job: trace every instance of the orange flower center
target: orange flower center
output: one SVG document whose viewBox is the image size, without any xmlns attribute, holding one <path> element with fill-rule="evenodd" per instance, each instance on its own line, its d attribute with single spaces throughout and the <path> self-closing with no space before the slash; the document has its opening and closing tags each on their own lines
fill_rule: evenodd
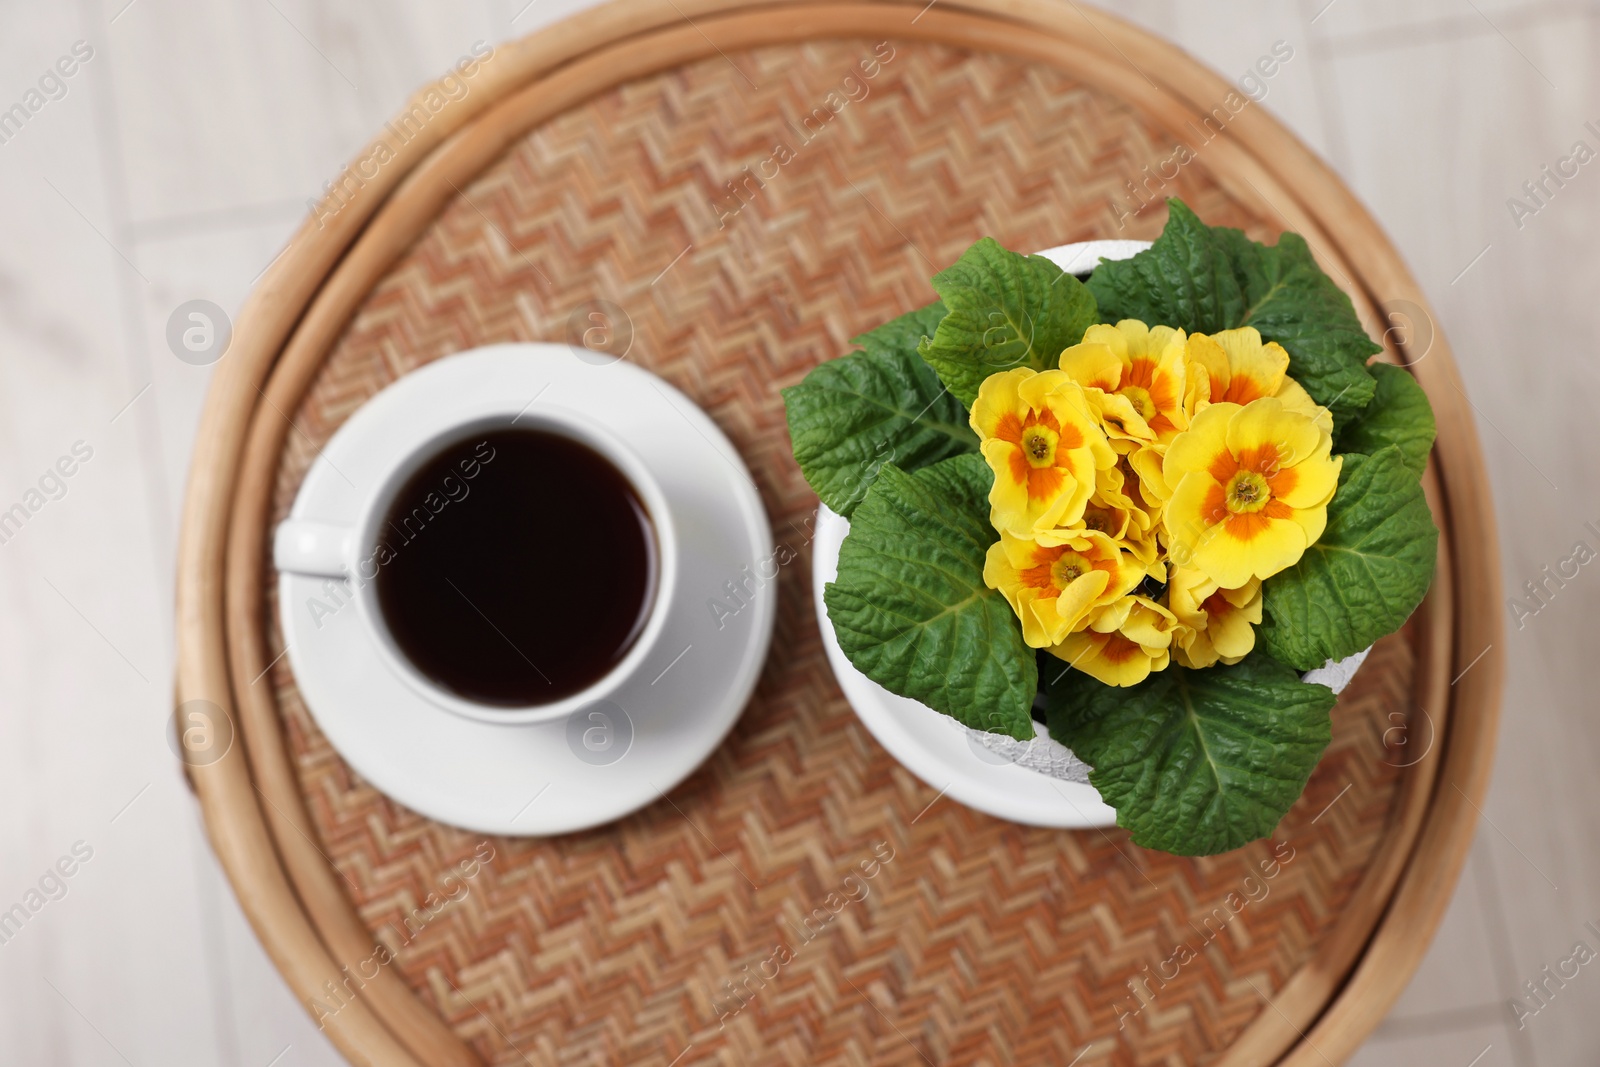
<svg viewBox="0 0 1600 1067">
<path fill-rule="evenodd" d="M 1138 385 L 1126 385 L 1117 392 L 1129 400 L 1136 413 L 1147 423 L 1155 417 L 1158 410 L 1148 390 Z"/>
<path fill-rule="evenodd" d="M 1064 589 L 1088 570 L 1089 566 L 1086 561 L 1076 554 L 1063 554 L 1052 566 L 1052 582 L 1056 589 Z"/>
<path fill-rule="evenodd" d="M 1105 509 L 1097 507 L 1086 507 L 1083 519 L 1086 529 L 1108 534 L 1114 534 L 1115 519 L 1111 512 Z"/>
<path fill-rule="evenodd" d="M 1272 497 L 1271 488 L 1263 475 L 1253 470 L 1239 470 L 1225 483 L 1224 498 L 1227 509 L 1234 514 L 1259 512 L 1268 504 Z"/>
<path fill-rule="evenodd" d="M 1021 435 L 1020 445 L 1023 453 L 1029 464 L 1035 468 L 1053 467 L 1056 463 L 1056 452 L 1059 435 L 1048 427 L 1041 424 L 1035 424 L 1025 429 Z"/>
<path fill-rule="evenodd" d="M 1039 590 L 1040 599 L 1050 599 L 1058 596 L 1075 580 L 1102 566 L 1101 562 L 1077 552 L 1065 546 L 1037 548 L 1033 566 L 1019 569 L 1019 577 L 1025 587 Z"/>
</svg>

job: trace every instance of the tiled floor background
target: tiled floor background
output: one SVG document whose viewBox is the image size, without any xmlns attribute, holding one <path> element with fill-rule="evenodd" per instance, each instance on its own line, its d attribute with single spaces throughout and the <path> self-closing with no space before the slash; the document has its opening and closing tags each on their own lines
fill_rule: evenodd
<svg viewBox="0 0 1600 1067">
<path fill-rule="evenodd" d="M 300 220 L 306 201 L 414 87 L 444 68 L 473 41 L 529 32 L 579 6 L 576 0 L 484 0 L 446 5 L 416 0 L 63 0 L 0 7 L 0 107 L 9 106 L 79 39 L 94 53 L 21 133 L 0 147 L 0 509 L 6 508 L 77 442 L 94 451 L 55 499 L 0 551 L 0 906 L 8 906 L 76 843 L 93 854 L 22 934 L 0 946 L 0 1061 L 11 1064 L 299 1066 L 340 1063 L 290 996 L 244 921 L 211 855 L 165 739 L 172 664 L 172 583 L 177 515 L 208 371 L 176 361 L 164 343 L 164 322 L 177 303 L 200 296 L 233 310 Z M 1436 303 L 1477 406 L 1501 523 L 1508 592 L 1567 555 L 1600 514 L 1591 421 L 1600 415 L 1600 163 L 1585 167 L 1519 227 L 1506 201 L 1581 140 L 1600 149 L 1600 9 L 1590 5 L 1492 0 L 1233 0 L 1206 4 L 1137 0 L 1125 12 L 1235 77 L 1280 39 L 1295 49 L 1264 101 L 1331 162 L 1381 218 Z M 1586 569 L 1522 629 L 1508 629 L 1509 681 L 1498 766 L 1471 861 L 1431 953 L 1400 1003 L 1354 1063 L 1589 1067 L 1600 1049 L 1600 969 L 1584 968 L 1520 1027 L 1506 1001 L 1581 941 L 1600 949 L 1586 922 L 1600 922 L 1600 735 L 1591 679 L 1600 578 Z"/>
</svg>

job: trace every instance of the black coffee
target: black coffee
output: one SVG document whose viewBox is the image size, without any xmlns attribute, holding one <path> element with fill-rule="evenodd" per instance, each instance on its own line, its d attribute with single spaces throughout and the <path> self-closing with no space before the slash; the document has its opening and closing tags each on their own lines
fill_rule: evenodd
<svg viewBox="0 0 1600 1067">
<path fill-rule="evenodd" d="M 480 703 L 510 707 L 550 703 L 588 687 L 623 658 L 642 630 L 651 608 L 657 577 L 656 541 L 649 513 L 624 475 L 595 450 L 566 436 L 535 429 L 503 429 L 476 435 L 444 449 L 407 480 L 391 504 L 374 558 L 378 604 L 396 644 L 421 673 L 451 692 Z"/>
</svg>

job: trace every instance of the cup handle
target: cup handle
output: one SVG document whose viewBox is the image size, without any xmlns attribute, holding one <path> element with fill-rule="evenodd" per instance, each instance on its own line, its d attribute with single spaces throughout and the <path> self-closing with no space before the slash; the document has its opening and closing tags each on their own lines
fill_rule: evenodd
<svg viewBox="0 0 1600 1067">
<path fill-rule="evenodd" d="M 355 534 L 351 528 L 316 521 L 289 519 L 281 523 L 275 531 L 273 549 L 274 566 L 280 571 L 309 576 L 344 578 L 348 576 L 348 564 Z"/>
</svg>

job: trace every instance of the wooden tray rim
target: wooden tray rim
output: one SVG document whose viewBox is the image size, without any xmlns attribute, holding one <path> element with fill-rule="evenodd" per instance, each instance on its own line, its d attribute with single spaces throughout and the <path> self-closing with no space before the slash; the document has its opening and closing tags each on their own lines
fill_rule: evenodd
<svg viewBox="0 0 1600 1067">
<path fill-rule="evenodd" d="M 762 19 L 799 38 L 861 35 L 846 28 L 849 11 L 817 5 L 740 4 L 729 0 L 676 4 L 671 0 L 623 0 L 498 50 L 475 101 L 429 132 L 436 135 L 386 167 L 385 181 L 371 183 L 320 231 L 308 222 L 241 313 L 233 358 L 219 367 L 202 424 L 204 439 L 214 441 L 219 416 L 231 405 L 247 410 L 292 330 L 303 326 L 301 311 L 400 183 L 426 170 L 447 133 L 453 139 L 492 105 L 612 43 L 643 39 L 691 14 L 716 16 L 759 8 Z M 1432 931 L 1447 899 L 1435 889 L 1458 874 L 1488 772 L 1501 667 L 1492 639 L 1487 653 L 1453 693 L 1454 714 L 1441 761 L 1454 795 L 1441 784 L 1386 920 L 1377 930 L 1349 983 L 1310 1033 L 1286 1062 L 1314 1061 L 1357 1043 L 1397 995 L 1427 939 L 1413 936 L 1410 952 L 1394 948 L 1397 913 L 1411 931 Z M 302 997 L 321 990 L 315 974 L 338 973 L 273 849 L 289 830 L 281 811 L 271 816 L 248 790 L 269 801 L 239 759 L 192 770 L 215 844 L 265 944 Z M 238 691 L 214 654 L 227 658 L 217 576 L 224 558 L 217 520 L 230 512 L 229 473 L 236 470 L 243 438 L 237 433 L 229 447 L 197 451 L 185 516 L 181 571 L 179 700 Z M 1255 142 L 1287 157 L 1296 188 L 1326 200 L 1320 211 L 1293 201 L 1292 214 L 1335 218 L 1340 225 L 1304 227 L 1327 261 L 1356 263 L 1374 291 L 1427 306 L 1385 239 L 1334 177 L 1269 118 L 1257 112 L 1237 124 L 1238 142 L 1247 149 Z M 1459 384 L 1441 338 L 1418 370 L 1441 409 L 1440 453 L 1461 456 L 1464 473 L 1442 466 L 1448 548 L 1474 527 L 1480 536 L 1467 554 L 1481 564 L 1476 575 L 1496 575 L 1488 498 L 1469 472 L 1483 470 L 1470 420 L 1461 403 L 1441 405 L 1437 386 Z M 966 0 L 916 17 L 960 38 L 946 43 L 999 49 L 993 38 L 1017 35 L 1020 23 L 1061 33 L 1073 16 L 1032 0 Z M 387 1011 L 329 1028 L 343 1051 L 359 1063 L 477 1062 L 449 1031 L 443 1048 L 426 1031 L 398 1041 L 383 1024 Z M 1469 582 L 1451 620 L 1462 638 L 1499 636 L 1493 589 Z M 1161 87 L 1199 110 L 1230 88 L 1192 62 L 1153 65 L 1174 82 Z M 1075 15 L 1118 50 L 1150 48 L 1154 41 L 1110 16 L 1079 9 Z M 276 870 L 238 855 L 245 843 L 265 846 Z M 1457 641 L 1450 671 L 1466 666 L 1475 646 Z M 918 11 L 914 5 L 870 4 L 908 19 Z M 253 877 L 279 883 L 258 901 Z M 1388 967 L 1374 967 L 1374 956 L 1392 955 Z M 1457 552 L 1456 577 L 1470 563 Z M 640 75 L 636 69 L 611 78 L 619 82 Z"/>
</svg>

